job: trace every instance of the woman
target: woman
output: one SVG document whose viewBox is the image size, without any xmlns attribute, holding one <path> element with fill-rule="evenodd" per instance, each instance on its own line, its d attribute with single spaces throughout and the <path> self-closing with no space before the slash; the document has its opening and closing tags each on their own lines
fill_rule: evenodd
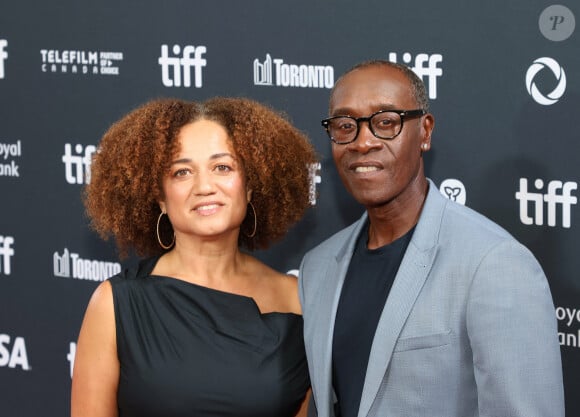
<svg viewBox="0 0 580 417">
<path fill-rule="evenodd" d="M 79 336 L 72 383 L 71 415 L 75 417 L 145 416 L 284 416 L 305 415 L 305 397 L 309 384 L 302 337 L 302 321 L 295 277 L 278 273 L 241 249 L 264 248 L 284 235 L 290 226 L 300 219 L 309 204 L 309 182 L 308 165 L 315 162 L 315 154 L 306 137 L 282 117 L 262 105 L 246 99 L 216 98 L 200 104 L 174 100 L 151 101 L 114 124 L 102 139 L 92 166 L 92 177 L 85 194 L 85 205 L 93 227 L 103 238 L 114 237 L 122 257 L 133 251 L 144 258 L 137 267 L 123 272 L 99 285 L 89 303 Z"/>
</svg>

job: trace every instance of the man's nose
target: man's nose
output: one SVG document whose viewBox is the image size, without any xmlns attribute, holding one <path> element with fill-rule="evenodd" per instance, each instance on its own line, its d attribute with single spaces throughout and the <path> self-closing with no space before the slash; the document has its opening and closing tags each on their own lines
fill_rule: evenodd
<svg viewBox="0 0 580 417">
<path fill-rule="evenodd" d="M 366 153 L 374 149 L 380 148 L 382 144 L 381 140 L 377 138 L 372 132 L 370 126 L 370 121 L 360 121 L 358 125 L 358 132 L 355 140 L 349 144 L 352 150 L 355 150 L 361 153 Z"/>
</svg>

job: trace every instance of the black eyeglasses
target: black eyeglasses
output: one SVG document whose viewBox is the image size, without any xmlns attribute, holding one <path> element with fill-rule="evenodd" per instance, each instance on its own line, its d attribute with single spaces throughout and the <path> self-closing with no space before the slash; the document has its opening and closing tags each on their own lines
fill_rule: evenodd
<svg viewBox="0 0 580 417">
<path fill-rule="evenodd" d="M 374 136 L 380 139 L 392 139 L 399 135 L 402 130 L 404 120 L 425 115 L 426 111 L 422 109 L 416 109 L 414 110 L 383 110 L 376 112 L 369 116 L 356 118 L 349 116 L 335 116 L 322 120 L 321 123 L 331 140 L 338 144 L 347 144 L 356 140 L 359 132 L 359 124 L 364 121 L 368 122 L 370 130 Z"/>
</svg>

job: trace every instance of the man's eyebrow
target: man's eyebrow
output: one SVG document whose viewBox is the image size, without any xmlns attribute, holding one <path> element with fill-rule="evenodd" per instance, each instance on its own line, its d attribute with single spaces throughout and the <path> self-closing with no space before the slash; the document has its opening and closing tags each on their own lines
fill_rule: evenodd
<svg viewBox="0 0 580 417">
<path fill-rule="evenodd" d="M 347 115 L 351 115 L 359 113 L 352 108 L 346 107 L 339 108 L 333 109 L 330 115 L 333 116 Z M 377 105 L 371 106 L 371 113 L 383 110 L 391 110 L 398 109 L 398 106 L 391 103 L 382 103 Z"/>
</svg>

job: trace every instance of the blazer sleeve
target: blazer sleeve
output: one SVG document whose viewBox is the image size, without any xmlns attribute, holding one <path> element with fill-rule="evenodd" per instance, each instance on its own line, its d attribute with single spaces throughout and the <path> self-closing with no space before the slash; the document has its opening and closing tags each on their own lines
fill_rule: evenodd
<svg viewBox="0 0 580 417">
<path fill-rule="evenodd" d="M 479 416 L 484 417 L 500 416 L 507 417 L 564 417 L 564 401 L 562 369 L 555 311 L 547 280 L 541 267 L 530 251 L 516 241 L 506 240 L 494 246 L 482 259 L 477 269 L 469 291 L 466 324 L 473 355 L 474 370 L 478 394 Z"/>
</svg>

